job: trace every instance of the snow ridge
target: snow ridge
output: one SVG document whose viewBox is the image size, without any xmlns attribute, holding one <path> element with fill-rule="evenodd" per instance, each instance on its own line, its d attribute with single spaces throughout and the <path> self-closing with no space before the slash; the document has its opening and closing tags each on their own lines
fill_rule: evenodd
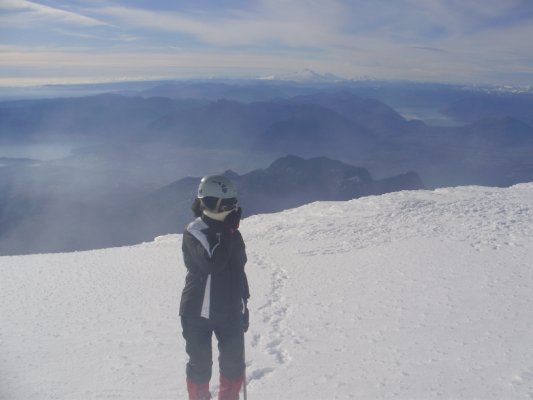
<svg viewBox="0 0 533 400">
<path fill-rule="evenodd" d="M 533 322 L 533 183 L 506 188 L 467 187 L 393 193 L 345 202 L 319 202 L 281 213 L 248 217 L 241 224 L 248 251 L 247 270 L 252 296 L 249 302 L 251 325 L 247 336 L 247 375 L 250 398 L 257 400 L 286 399 L 524 399 L 533 398 L 533 352 L 530 339 Z M 0 257 L 0 399 L 185 399 L 185 354 L 178 313 L 179 298 L 185 274 L 181 253 L 181 235 L 170 235 L 136 246 L 66 254 Z M 216 392 L 218 376 L 215 357 L 212 389 Z"/>
<path fill-rule="evenodd" d="M 273 245 L 284 243 L 288 239 L 297 235 L 304 243 L 304 249 L 299 249 L 300 254 L 310 256 L 321 254 L 331 254 L 387 244 L 398 241 L 421 237 L 426 238 L 441 238 L 446 241 L 463 241 L 476 250 L 498 249 L 504 246 L 522 246 L 528 243 L 533 231 L 531 224 L 532 214 L 530 199 L 531 184 L 516 185 L 513 190 L 481 187 L 467 187 L 443 189 L 432 191 L 405 191 L 378 196 L 371 196 L 343 203 L 335 202 L 320 202 L 280 213 L 278 218 L 265 219 L 261 216 L 251 217 L 250 222 L 263 228 L 256 230 L 256 234 L 274 238 L 269 242 Z M 309 217 L 316 222 L 308 224 Z"/>
</svg>

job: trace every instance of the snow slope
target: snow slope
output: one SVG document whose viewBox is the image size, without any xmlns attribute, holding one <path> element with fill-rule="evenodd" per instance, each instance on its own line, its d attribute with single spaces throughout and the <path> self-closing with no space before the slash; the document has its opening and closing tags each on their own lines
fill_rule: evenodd
<svg viewBox="0 0 533 400">
<path fill-rule="evenodd" d="M 252 293 L 250 306 L 252 323 L 247 339 L 248 398 L 256 400 L 292 399 L 533 399 L 533 184 L 524 184 L 505 189 L 470 187 L 396 193 L 344 202 L 315 203 L 277 214 L 253 216 L 242 222 L 249 258 L 247 267 Z M 171 235 L 137 246 L 67 254 L 0 257 L 0 399 L 185 399 L 184 366 L 186 359 L 177 313 L 184 272 L 180 249 L 181 235 Z M 212 388 L 217 389 L 215 369 Z"/>
</svg>

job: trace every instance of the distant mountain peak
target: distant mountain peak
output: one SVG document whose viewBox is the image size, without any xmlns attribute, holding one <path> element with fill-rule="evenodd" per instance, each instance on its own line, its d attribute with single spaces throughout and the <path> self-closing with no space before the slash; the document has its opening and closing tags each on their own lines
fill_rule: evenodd
<svg viewBox="0 0 533 400">
<path fill-rule="evenodd" d="M 230 169 L 228 169 L 222 174 L 229 179 L 235 179 L 239 177 L 239 175 L 234 171 Z"/>
<path fill-rule="evenodd" d="M 243 208 L 245 215 L 273 212 L 296 207 L 315 201 L 324 201 L 347 200 L 363 196 L 381 194 L 393 191 L 411 189 L 423 189 L 424 185 L 416 173 L 408 173 L 391 177 L 384 180 L 374 180 L 365 168 L 355 166 L 327 157 L 315 157 L 306 159 L 295 155 L 287 155 L 273 161 L 267 168 L 254 170 L 243 175 L 228 170 L 223 174 L 233 180 L 239 193 L 239 201 Z M 195 193 L 199 178 L 187 178 L 175 182 L 151 194 L 145 203 L 140 205 L 139 210 L 132 213 L 137 218 L 144 215 L 145 219 L 152 221 L 151 226 L 146 229 L 158 229 L 150 233 L 171 232 L 186 222 L 189 217 L 189 205 Z M 182 210 L 183 214 L 177 215 L 178 210 Z"/>
<path fill-rule="evenodd" d="M 269 171 L 282 171 L 288 168 L 295 168 L 304 170 L 306 169 L 310 171 L 339 169 L 337 170 L 352 170 L 354 169 L 364 174 L 366 179 L 371 179 L 370 176 L 365 169 L 356 167 L 327 157 L 314 157 L 306 159 L 295 155 L 287 155 L 276 160 L 266 169 Z"/>
<path fill-rule="evenodd" d="M 272 80 L 289 81 L 305 83 L 307 82 L 312 83 L 327 83 L 340 82 L 345 80 L 331 73 L 327 73 L 321 74 L 311 69 L 307 68 L 299 71 L 286 74 L 261 77 L 260 76 L 259 80 Z"/>
</svg>

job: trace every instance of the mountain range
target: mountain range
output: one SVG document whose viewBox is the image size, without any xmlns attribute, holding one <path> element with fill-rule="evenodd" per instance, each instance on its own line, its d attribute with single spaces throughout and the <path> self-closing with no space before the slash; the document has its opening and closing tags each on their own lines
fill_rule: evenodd
<svg viewBox="0 0 533 400">
<path fill-rule="evenodd" d="M 498 94 L 497 98 L 468 94 L 462 102 L 475 103 L 477 119 L 467 121 L 461 126 L 431 126 L 419 120 L 409 120 L 381 100 L 361 97 L 347 89 L 338 91 L 326 91 L 261 101 L 246 102 L 226 99 L 178 99 L 167 97 L 135 97 L 113 94 L 76 98 L 0 102 L 0 143 L 11 145 L 26 145 L 33 143 L 68 143 L 77 150 L 59 163 L 76 168 L 82 161 L 96 165 L 118 165 L 118 169 L 135 164 L 144 166 L 142 174 L 166 164 L 178 170 L 177 153 L 186 149 L 202 158 L 202 151 L 235 152 L 234 161 L 245 164 L 259 154 L 271 160 L 290 153 L 304 157 L 325 156 L 368 167 L 379 175 L 390 175 L 399 170 L 416 170 L 431 187 L 465 184 L 509 185 L 533 179 L 529 172 L 525 174 L 520 166 L 531 157 L 533 146 L 533 114 L 528 107 L 528 94 L 516 95 L 523 98 L 522 106 L 510 112 L 516 98 Z M 443 107 L 444 111 L 463 119 L 458 101 Z M 150 181 L 162 175 L 158 171 L 145 179 Z M 494 103 L 502 105 L 501 113 L 494 112 Z"/>
<path fill-rule="evenodd" d="M 0 248 L 2 252 L 50 251 L 100 247 L 151 239 L 146 233 L 170 232 L 186 218 L 173 213 L 189 207 L 190 196 L 180 204 L 175 189 L 191 194 L 187 176 L 200 176 L 225 171 L 250 188 L 254 179 L 269 188 L 265 174 L 271 176 L 287 154 L 316 161 L 325 158 L 362 167 L 374 177 L 372 189 L 354 188 L 344 183 L 345 192 L 354 197 L 406 187 L 383 179 L 415 171 L 428 188 L 466 184 L 504 186 L 533 180 L 533 102 L 531 94 L 492 92 L 435 84 L 405 84 L 374 81 L 305 83 L 282 81 L 205 82 L 169 82 L 93 96 L 9 101 L 0 101 Z M 263 212 L 291 207 L 302 199 L 278 187 L 275 198 L 242 199 L 246 212 Z M 319 192 L 300 186 L 305 202 L 322 199 Z M 343 174 L 328 176 L 336 190 L 332 199 L 344 199 L 342 190 L 337 185 Z M 38 160 L 34 147 L 63 155 Z M 427 115 L 441 117 L 445 123 L 432 125 Z M 137 235 L 138 218 L 146 225 Z M 259 170 L 270 164 L 267 172 L 244 173 Z M 158 207 L 166 212 L 158 214 Z"/>
</svg>

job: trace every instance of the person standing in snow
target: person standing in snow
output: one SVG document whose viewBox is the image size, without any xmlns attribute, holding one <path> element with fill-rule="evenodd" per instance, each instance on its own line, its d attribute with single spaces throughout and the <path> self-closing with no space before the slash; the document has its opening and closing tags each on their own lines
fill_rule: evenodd
<svg viewBox="0 0 533 400">
<path fill-rule="evenodd" d="M 249 295 L 248 283 L 244 268 L 247 260 L 244 241 L 238 229 L 242 211 L 237 202 L 237 195 L 233 183 L 224 176 L 207 176 L 202 178 L 198 188 L 198 194 L 192 208 L 196 219 L 188 225 L 183 235 L 182 251 L 187 273 L 180 306 L 181 322 L 189 360 L 186 367 L 187 385 L 189 400 L 202 400 L 211 399 L 209 388 L 212 366 L 212 333 L 218 339 L 220 379 L 218 400 L 238 400 L 240 389 L 244 379 L 244 335 L 249 325 L 247 302 Z"/>
</svg>

